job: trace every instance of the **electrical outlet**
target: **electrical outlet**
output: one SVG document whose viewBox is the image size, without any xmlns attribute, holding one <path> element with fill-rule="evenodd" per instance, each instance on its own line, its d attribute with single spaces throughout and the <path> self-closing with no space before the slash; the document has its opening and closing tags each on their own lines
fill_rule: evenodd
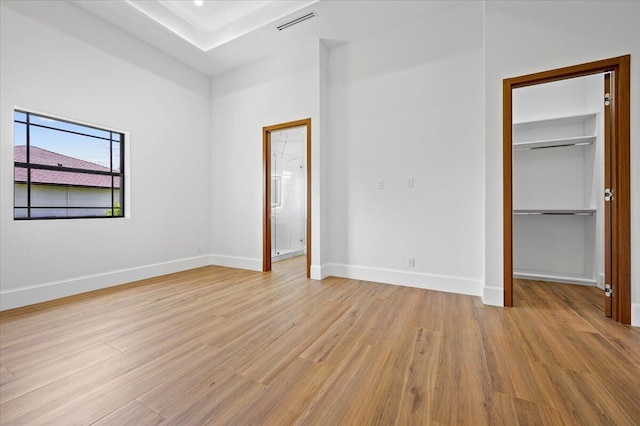
<svg viewBox="0 0 640 426">
<path fill-rule="evenodd" d="M 407 188 L 413 188 L 414 186 L 414 179 L 415 178 L 411 177 L 407 179 Z"/>
<path fill-rule="evenodd" d="M 413 257 L 408 257 L 408 261 L 407 263 L 408 267 L 415 267 L 415 258 Z"/>
<path fill-rule="evenodd" d="M 202 247 L 200 246 L 199 245 L 196 249 L 196 253 L 198 254 L 202 254 Z"/>
<path fill-rule="evenodd" d="M 384 189 L 384 180 L 382 179 L 378 179 L 377 188 L 378 189 Z"/>
</svg>

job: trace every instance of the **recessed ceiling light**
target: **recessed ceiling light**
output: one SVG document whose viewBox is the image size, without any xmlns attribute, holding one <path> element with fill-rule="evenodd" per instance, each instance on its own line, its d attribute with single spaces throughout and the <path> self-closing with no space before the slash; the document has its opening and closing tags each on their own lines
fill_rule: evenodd
<svg viewBox="0 0 640 426">
<path fill-rule="evenodd" d="M 195 5 L 200 6 L 204 5 L 203 4 L 203 0 L 194 0 Z"/>
</svg>

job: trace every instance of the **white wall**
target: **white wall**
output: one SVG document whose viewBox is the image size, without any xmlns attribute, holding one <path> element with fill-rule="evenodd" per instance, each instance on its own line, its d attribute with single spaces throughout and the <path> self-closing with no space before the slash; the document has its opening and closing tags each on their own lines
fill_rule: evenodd
<svg viewBox="0 0 640 426">
<path fill-rule="evenodd" d="M 210 210 L 209 79 L 197 73 L 68 3 L 51 1 L 3 2 L 1 7 L 0 60 L 0 232 L 0 309 L 6 309 L 209 263 L 209 257 L 201 254 L 210 252 Z M 13 221 L 13 110 L 15 106 L 126 131 L 130 134 L 130 217 L 123 219 Z"/>
<path fill-rule="evenodd" d="M 591 96 L 590 91 L 595 90 L 594 81 L 597 85 L 598 94 L 602 96 L 604 84 L 604 76 L 599 74 L 541 84 L 515 89 L 513 93 L 513 123 L 541 120 L 566 116 L 600 112 L 600 102 L 594 105 L 595 100 Z"/>
<path fill-rule="evenodd" d="M 320 263 L 319 190 L 320 141 L 319 110 L 320 106 L 319 93 L 320 41 L 303 42 L 299 47 L 290 53 L 253 64 L 213 79 L 211 95 L 212 173 L 212 251 L 214 264 L 257 270 L 262 270 L 262 224 L 263 218 L 262 127 L 311 117 L 312 123 L 312 180 L 311 184 L 312 218 L 312 264 L 316 269 Z"/>
<path fill-rule="evenodd" d="M 640 127 L 640 114 L 634 113 L 640 106 L 640 28 L 637 24 L 640 17 L 640 3 L 627 1 L 552 2 L 548 1 L 523 2 L 501 1 L 488 1 L 485 5 L 485 89 L 486 93 L 485 104 L 486 124 L 485 128 L 486 162 L 485 200 L 486 206 L 486 285 L 484 295 L 484 302 L 502 305 L 503 271 L 502 161 L 502 79 L 626 54 L 632 55 L 631 103 L 631 183 L 637 183 L 640 176 L 640 142 L 637 131 Z M 631 323 L 640 326 L 640 258 L 637 254 L 640 249 L 640 233 L 632 233 L 632 300 L 634 304 Z M 632 230 L 640 229 L 640 198 L 637 186 L 632 186 Z M 600 31 L 604 23 L 609 23 L 606 32 Z"/>
<path fill-rule="evenodd" d="M 453 3 L 435 14 L 423 17 L 363 39 L 329 49 L 329 121 L 328 154 L 323 160 L 329 169 L 329 262 L 323 269 L 323 275 L 334 275 L 470 294 L 481 295 L 483 274 L 483 178 L 484 174 L 483 133 L 483 6 L 481 2 Z M 408 257 L 415 257 L 415 267 L 408 267 Z M 414 187 L 407 188 L 408 178 L 414 178 Z M 384 189 L 377 189 L 379 179 L 384 180 Z"/>
</svg>

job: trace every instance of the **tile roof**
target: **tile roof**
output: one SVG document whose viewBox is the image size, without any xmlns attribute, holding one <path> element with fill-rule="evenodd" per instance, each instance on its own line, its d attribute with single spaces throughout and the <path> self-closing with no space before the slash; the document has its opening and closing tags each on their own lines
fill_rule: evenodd
<svg viewBox="0 0 640 426">
<path fill-rule="evenodd" d="M 31 174 L 31 183 L 48 184 L 74 186 L 111 188 L 111 176 L 48 170 L 32 169 Z M 30 148 L 30 162 L 33 164 L 38 164 L 54 166 L 60 166 L 107 172 L 111 170 L 107 167 L 83 160 L 67 156 L 40 148 L 32 146 Z M 26 162 L 26 146 L 20 145 L 14 147 L 14 162 Z M 27 169 L 19 167 L 14 167 L 14 178 L 16 182 L 27 182 Z M 120 187 L 119 177 L 115 177 L 115 188 Z"/>
</svg>

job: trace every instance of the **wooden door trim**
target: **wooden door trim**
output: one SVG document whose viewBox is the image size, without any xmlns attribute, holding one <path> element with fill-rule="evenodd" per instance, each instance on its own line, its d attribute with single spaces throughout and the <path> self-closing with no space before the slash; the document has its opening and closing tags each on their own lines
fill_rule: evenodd
<svg viewBox="0 0 640 426">
<path fill-rule="evenodd" d="M 312 218 L 311 211 L 311 118 L 299 120 L 263 127 L 263 272 L 272 271 L 271 242 L 271 133 L 275 131 L 304 126 L 306 126 L 306 239 L 306 270 L 307 278 L 310 278 L 311 260 L 311 222 Z"/>
<path fill-rule="evenodd" d="M 611 214 L 612 230 L 612 256 L 614 260 L 612 267 L 612 285 L 614 289 L 613 310 L 613 319 L 626 324 L 631 323 L 631 275 L 630 158 L 630 55 L 613 58 L 510 78 L 503 79 L 503 184 L 504 268 L 503 272 L 504 288 L 504 306 L 513 306 L 513 225 L 512 210 L 513 206 L 512 191 L 512 89 L 605 72 L 614 72 L 613 91 L 612 161 L 611 176 L 615 193 Z"/>
</svg>

